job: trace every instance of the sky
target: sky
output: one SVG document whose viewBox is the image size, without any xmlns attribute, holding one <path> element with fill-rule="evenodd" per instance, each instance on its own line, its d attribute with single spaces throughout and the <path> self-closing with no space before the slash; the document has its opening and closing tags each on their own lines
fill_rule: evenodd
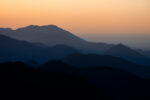
<svg viewBox="0 0 150 100">
<path fill-rule="evenodd" d="M 10 27 L 15 29 L 15 28 L 27 26 L 32 24 L 33 25 L 46 25 L 53 24 L 70 31 L 75 34 L 87 39 L 91 41 L 97 41 L 97 42 L 101 41 L 119 43 L 117 42 L 122 41 L 128 44 L 132 44 L 134 45 L 138 43 L 140 47 L 141 46 L 145 47 L 146 44 L 150 43 L 150 41 L 148 37 L 150 38 L 150 0 L 0 0 L 0 27 Z"/>
</svg>

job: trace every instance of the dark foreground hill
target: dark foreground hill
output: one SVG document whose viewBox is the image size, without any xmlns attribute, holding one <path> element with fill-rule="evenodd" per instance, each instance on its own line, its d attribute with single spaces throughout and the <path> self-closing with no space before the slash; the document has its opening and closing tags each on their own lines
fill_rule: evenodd
<svg viewBox="0 0 150 100">
<path fill-rule="evenodd" d="M 93 100 L 106 100 L 101 94 L 99 90 L 97 89 L 90 83 L 86 80 L 80 76 L 78 75 L 65 72 L 56 72 L 58 71 L 49 72 L 31 68 L 22 63 L 18 62 L 19 63 L 6 63 L 0 64 L 0 77 L 1 81 L 0 90 L 1 94 L 0 99 L 3 100 L 12 100 L 10 99 L 17 100 L 88 100 L 86 99 Z"/>
<path fill-rule="evenodd" d="M 45 64 L 41 65 L 39 69 L 34 69 L 20 62 L 16 63 L 1 63 L 0 66 L 0 77 L 1 81 L 0 90 L 1 94 L 0 99 L 5 100 L 15 99 L 16 100 L 148 100 L 150 99 L 149 92 L 150 87 L 149 85 L 150 81 L 147 79 L 143 79 L 136 76 L 130 73 L 116 69 L 101 66 L 97 67 L 92 66 L 87 68 L 83 68 L 75 67 L 71 66 L 60 61 L 53 61 Z"/>
</svg>

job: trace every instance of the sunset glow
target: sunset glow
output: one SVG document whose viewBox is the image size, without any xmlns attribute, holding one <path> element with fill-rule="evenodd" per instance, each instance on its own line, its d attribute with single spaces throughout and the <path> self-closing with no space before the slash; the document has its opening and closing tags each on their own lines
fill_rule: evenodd
<svg viewBox="0 0 150 100">
<path fill-rule="evenodd" d="M 74 33 L 79 34 L 92 34 L 90 33 L 98 34 L 115 33 L 119 34 L 128 33 L 149 34 L 150 32 L 150 0 L 0 0 L 0 27 L 10 27 L 15 28 L 32 24 L 37 25 L 42 25 L 53 24 L 57 25 Z"/>
</svg>

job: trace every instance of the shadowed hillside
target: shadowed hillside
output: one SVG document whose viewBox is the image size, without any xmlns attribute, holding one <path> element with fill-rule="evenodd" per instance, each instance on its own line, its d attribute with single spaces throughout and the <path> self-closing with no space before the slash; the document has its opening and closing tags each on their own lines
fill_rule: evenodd
<svg viewBox="0 0 150 100">
<path fill-rule="evenodd" d="M 39 46 L 36 44 L 20 40 L 18 40 L 8 37 L 9 36 L 0 35 L 0 58 L 1 56 L 0 62 L 18 61 L 25 61 L 25 62 L 29 60 L 34 60 L 40 63 L 42 63 L 50 60 L 51 59 L 60 59 L 68 55 L 69 54 L 75 53 L 79 52 L 79 51 L 71 47 L 64 45 L 58 45 L 51 47 L 43 47 Z"/>
<path fill-rule="evenodd" d="M 0 99 L 3 100 L 8 100 L 12 99 L 19 100 L 52 100 L 50 99 L 59 100 L 84 100 L 88 99 L 92 100 L 106 100 L 96 88 L 86 80 L 80 76 L 75 74 L 71 74 L 66 72 L 56 72 L 58 71 L 49 72 L 31 68 L 22 63 L 18 62 L 19 63 L 6 63 L 0 64 L 0 72 L 1 84 L 0 88 L 1 94 Z"/>
<path fill-rule="evenodd" d="M 123 59 L 118 57 L 116 57 L 105 55 L 89 54 L 83 54 L 75 53 L 77 54 L 72 54 L 68 56 L 67 56 L 61 60 L 68 64 L 75 66 L 85 67 L 94 66 L 106 66 L 111 68 L 115 68 L 123 70 L 125 70 L 139 76 L 144 77 L 150 77 L 150 68 L 146 66 L 142 66 L 129 61 Z"/>
<path fill-rule="evenodd" d="M 150 65 L 150 59 L 149 59 L 145 56 L 135 50 L 132 49 L 122 44 L 117 44 L 119 45 L 114 46 L 108 50 L 103 54 L 108 55 L 119 57 L 120 57 L 133 62 L 138 64 L 145 65 Z"/>
<path fill-rule="evenodd" d="M 41 65 L 39 69 L 34 69 L 20 62 L 14 63 L 1 63 L 0 66 L 0 73 L 1 83 L 0 90 L 2 93 L 0 98 L 3 98 L 3 100 L 8 100 L 12 99 L 19 100 L 48 100 L 52 99 L 63 100 L 149 100 L 149 96 L 148 92 L 150 88 L 149 86 L 150 80 L 140 78 L 130 73 L 120 70 L 101 66 L 97 67 L 92 66 L 87 68 L 82 68 L 71 66 L 60 61 L 52 61 L 45 64 Z"/>
</svg>

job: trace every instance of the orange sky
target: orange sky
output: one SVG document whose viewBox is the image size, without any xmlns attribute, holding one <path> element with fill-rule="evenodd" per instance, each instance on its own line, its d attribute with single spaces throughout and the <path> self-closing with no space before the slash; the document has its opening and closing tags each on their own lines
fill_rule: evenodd
<svg viewBox="0 0 150 100">
<path fill-rule="evenodd" d="M 54 24 L 70 31 L 77 34 L 102 34 L 111 33 L 123 34 L 128 33 L 139 34 L 143 33 L 146 34 L 150 34 L 150 0 L 0 0 L 0 27 L 10 27 L 15 28 L 30 25 L 30 24 L 37 25 L 41 25 Z"/>
</svg>

